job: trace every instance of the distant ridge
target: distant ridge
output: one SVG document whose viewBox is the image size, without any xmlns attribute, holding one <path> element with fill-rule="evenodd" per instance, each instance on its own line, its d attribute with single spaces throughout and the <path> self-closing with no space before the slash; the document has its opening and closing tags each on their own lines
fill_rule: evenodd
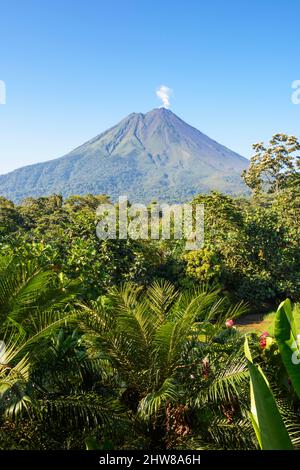
<svg viewBox="0 0 300 470">
<path fill-rule="evenodd" d="M 94 194 L 107 193 L 114 200 L 120 195 L 127 195 L 130 201 L 149 202 L 154 199 L 167 202 L 181 202 L 189 199 L 195 194 L 212 190 L 217 190 L 230 194 L 241 194 L 247 191 L 241 178 L 241 172 L 248 166 L 248 160 L 211 139 L 182 120 L 172 112 L 164 108 L 158 108 L 145 114 L 132 113 L 116 125 L 61 158 L 21 168 L 0 177 L 0 195 L 18 202 L 27 197 L 35 197 L 57 193 L 65 195 L 90 193 Z"/>
</svg>

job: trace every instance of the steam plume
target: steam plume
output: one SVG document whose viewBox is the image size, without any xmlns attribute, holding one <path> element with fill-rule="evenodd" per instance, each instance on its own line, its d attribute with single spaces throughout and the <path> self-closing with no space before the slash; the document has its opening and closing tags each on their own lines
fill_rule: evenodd
<svg viewBox="0 0 300 470">
<path fill-rule="evenodd" d="M 170 95 L 171 95 L 173 90 L 168 87 L 164 85 L 162 85 L 156 90 L 156 94 L 159 99 L 161 99 L 163 104 L 162 105 L 163 107 L 168 108 L 170 107 Z"/>
</svg>

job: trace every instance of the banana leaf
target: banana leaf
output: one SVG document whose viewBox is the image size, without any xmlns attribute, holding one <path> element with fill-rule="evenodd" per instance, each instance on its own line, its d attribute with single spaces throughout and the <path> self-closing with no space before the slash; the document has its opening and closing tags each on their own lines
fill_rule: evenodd
<svg viewBox="0 0 300 470">
<path fill-rule="evenodd" d="M 283 362 L 292 383 L 293 387 L 299 398 L 300 398 L 300 311 L 299 306 L 292 307 L 291 301 L 288 299 L 282 302 L 277 311 L 275 319 L 275 336 Z"/>
<path fill-rule="evenodd" d="M 266 377 L 259 366 L 254 365 L 249 347 L 247 337 L 245 340 L 245 354 L 250 375 L 251 410 L 250 415 L 251 421 L 261 449 L 264 450 L 292 450 L 293 446 L 290 438 L 278 409 L 276 402 Z"/>
</svg>

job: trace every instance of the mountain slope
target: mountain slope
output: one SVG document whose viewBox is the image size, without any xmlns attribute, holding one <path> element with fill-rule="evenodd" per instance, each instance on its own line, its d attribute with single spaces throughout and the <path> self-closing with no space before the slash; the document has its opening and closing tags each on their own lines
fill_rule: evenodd
<svg viewBox="0 0 300 470">
<path fill-rule="evenodd" d="M 53 193 L 61 193 L 65 196 L 73 194 L 96 193 L 105 193 L 115 199 L 120 195 L 127 195 L 131 201 L 149 202 L 153 199 L 172 202 L 186 200 L 196 193 L 207 192 L 213 189 L 232 194 L 245 192 L 245 187 L 240 176 L 242 171 L 248 164 L 248 160 L 219 144 L 186 123 L 169 110 L 159 108 L 145 114 L 137 113 L 131 114 L 115 126 L 74 150 L 65 156 L 58 159 L 21 168 L 5 175 L 0 176 L 0 194 L 15 201 L 19 201 L 25 197 L 47 195 Z"/>
</svg>

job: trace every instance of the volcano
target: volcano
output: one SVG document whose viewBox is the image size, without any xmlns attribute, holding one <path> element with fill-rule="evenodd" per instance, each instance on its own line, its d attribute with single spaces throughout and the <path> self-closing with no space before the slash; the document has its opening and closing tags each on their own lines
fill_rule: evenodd
<svg viewBox="0 0 300 470">
<path fill-rule="evenodd" d="M 116 125 L 62 157 L 45 162 L 23 167 L 0 177 L 0 195 L 17 202 L 27 197 L 37 197 L 57 193 L 66 197 L 75 194 L 108 194 L 114 201 L 121 195 L 126 195 L 131 202 L 148 202 L 155 200 L 162 202 L 181 202 L 189 200 L 193 195 L 215 190 L 234 195 L 242 194 L 248 192 L 241 178 L 241 173 L 248 165 L 248 160 L 215 141 L 182 120 L 170 110 L 159 108 L 146 113 L 132 113 Z"/>
</svg>

